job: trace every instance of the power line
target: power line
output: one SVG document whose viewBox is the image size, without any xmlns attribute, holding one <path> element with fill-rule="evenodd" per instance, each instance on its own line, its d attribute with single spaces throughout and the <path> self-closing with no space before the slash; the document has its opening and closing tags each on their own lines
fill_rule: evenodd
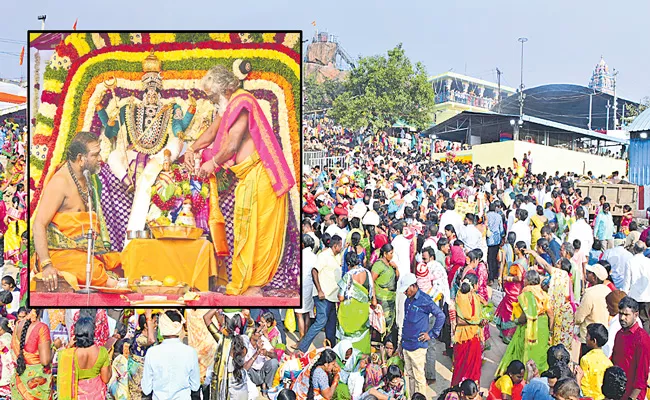
<svg viewBox="0 0 650 400">
<path fill-rule="evenodd" d="M 15 44 L 25 45 L 27 42 L 19 40 L 12 39 L 6 38 L 0 38 L 0 42 L 4 43 L 8 43 Z"/>
</svg>

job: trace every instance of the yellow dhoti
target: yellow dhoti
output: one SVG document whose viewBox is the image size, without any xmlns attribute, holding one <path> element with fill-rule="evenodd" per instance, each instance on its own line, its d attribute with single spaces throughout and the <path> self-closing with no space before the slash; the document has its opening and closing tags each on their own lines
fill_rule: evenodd
<svg viewBox="0 0 650 400">
<path fill-rule="evenodd" d="M 52 263 L 57 270 L 67 272 L 75 276 L 80 285 L 84 285 L 86 281 L 87 245 L 85 235 L 90 225 L 89 212 L 71 212 L 69 213 L 57 213 L 48 227 L 47 233 L 49 252 Z M 103 246 L 98 239 L 96 245 L 91 282 L 92 286 L 105 286 L 108 279 L 106 271 L 113 269 L 120 265 L 120 253 L 102 251 Z M 93 223 L 95 232 L 99 232 L 99 225 L 95 214 L 93 214 Z"/>
<path fill-rule="evenodd" d="M 284 194 L 279 197 L 275 193 L 269 176 L 256 151 L 241 163 L 231 167 L 231 171 L 235 173 L 239 180 L 235 190 L 234 233 L 234 245 L 232 261 L 232 278 L 226 289 L 226 294 L 233 295 L 240 295 L 251 286 L 259 287 L 268 284 L 273 278 L 278 269 L 284 250 L 288 216 L 288 194 Z"/>
</svg>

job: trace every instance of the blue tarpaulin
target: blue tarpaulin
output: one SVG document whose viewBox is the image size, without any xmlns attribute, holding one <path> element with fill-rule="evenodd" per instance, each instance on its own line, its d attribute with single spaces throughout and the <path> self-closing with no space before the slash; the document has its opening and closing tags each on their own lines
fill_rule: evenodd
<svg viewBox="0 0 650 400">
<path fill-rule="evenodd" d="M 629 180 L 633 183 L 641 186 L 650 185 L 650 139 L 630 139 L 629 156 Z"/>
</svg>

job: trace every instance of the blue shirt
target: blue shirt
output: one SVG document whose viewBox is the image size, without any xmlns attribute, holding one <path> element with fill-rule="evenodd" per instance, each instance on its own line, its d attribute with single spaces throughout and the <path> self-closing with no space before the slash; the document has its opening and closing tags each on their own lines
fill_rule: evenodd
<svg viewBox="0 0 650 400">
<path fill-rule="evenodd" d="M 153 400 L 191 400 L 191 391 L 197 391 L 200 387 L 200 379 L 198 357 L 195 349 L 182 343 L 179 338 L 165 339 L 160 345 L 149 348 L 145 357 L 144 370 L 141 385 L 144 394 L 149 394 L 153 391 Z"/>
<path fill-rule="evenodd" d="M 487 224 L 491 234 L 487 239 L 487 246 L 496 246 L 500 244 L 504 233 L 503 221 L 500 214 L 496 212 L 492 211 L 487 213 Z"/>
<path fill-rule="evenodd" d="M 406 299 L 404 308 L 405 312 L 404 321 L 402 332 L 402 346 L 404 350 L 411 351 L 424 348 L 428 348 L 428 342 L 418 340 L 421 333 L 427 332 L 432 339 L 439 337 L 441 331 L 445 320 L 444 312 L 433 302 L 432 298 L 420 290 L 418 290 L 414 297 Z M 433 328 L 429 331 L 429 315 L 435 316 L 435 322 Z"/>
<path fill-rule="evenodd" d="M 551 240 L 549 243 L 549 248 L 552 253 L 553 251 L 553 259 L 557 260 L 561 259 L 560 258 L 561 245 L 555 240 Z"/>
</svg>

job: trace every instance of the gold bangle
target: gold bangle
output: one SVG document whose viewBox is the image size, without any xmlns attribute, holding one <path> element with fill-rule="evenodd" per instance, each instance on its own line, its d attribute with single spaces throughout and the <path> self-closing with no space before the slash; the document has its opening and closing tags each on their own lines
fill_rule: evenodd
<svg viewBox="0 0 650 400">
<path fill-rule="evenodd" d="M 50 258 L 46 258 L 48 259 L 45 259 L 41 261 L 41 265 L 48 263 L 48 262 L 51 263 L 51 259 Z"/>
<path fill-rule="evenodd" d="M 213 164 L 215 168 L 216 169 L 220 167 L 220 165 L 216 163 L 215 159 L 213 158 L 211 159 Z"/>
</svg>

